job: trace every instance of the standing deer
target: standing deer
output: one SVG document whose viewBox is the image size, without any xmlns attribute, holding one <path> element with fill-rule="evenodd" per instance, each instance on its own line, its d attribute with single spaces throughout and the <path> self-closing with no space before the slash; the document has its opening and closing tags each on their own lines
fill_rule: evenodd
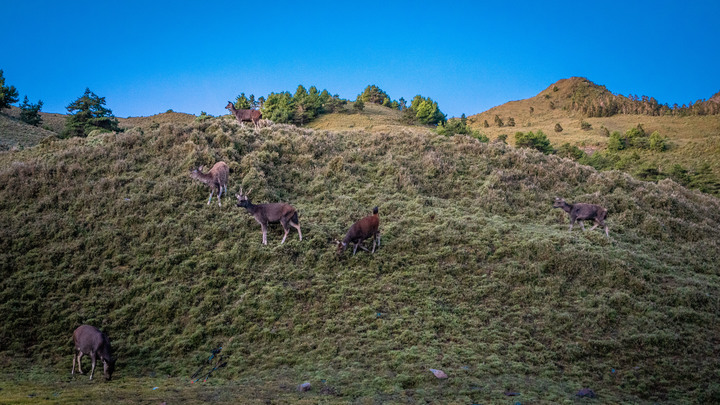
<svg viewBox="0 0 720 405">
<path fill-rule="evenodd" d="M 215 164 L 208 173 L 203 173 L 204 166 L 201 166 L 196 169 L 190 171 L 190 177 L 198 180 L 208 185 L 211 190 L 210 196 L 207 204 L 210 204 L 213 195 L 217 190 L 218 203 L 221 207 L 221 196 L 224 190 L 227 195 L 227 184 L 229 172 L 229 167 L 225 162 L 221 161 Z"/>
<path fill-rule="evenodd" d="M 337 241 L 337 253 L 342 254 L 350 243 L 354 243 L 353 255 L 355 255 L 358 247 L 366 251 L 370 251 L 360 244 L 365 240 L 373 236 L 373 242 L 372 253 L 375 252 L 376 245 L 380 247 L 379 217 L 377 205 L 373 210 L 373 215 L 368 216 L 359 220 L 352 225 L 342 241 Z"/>
<path fill-rule="evenodd" d="M 92 381 L 96 365 L 96 360 L 98 355 L 103 363 L 105 380 L 110 380 L 115 367 L 115 361 L 111 356 L 111 349 L 110 342 L 107 336 L 95 327 L 88 325 L 83 325 L 74 330 L 73 337 L 75 349 L 73 356 L 73 366 L 71 374 L 75 375 L 75 363 L 77 359 L 78 370 L 80 374 L 84 374 L 81 367 L 81 359 L 83 355 L 89 354 L 92 361 L 90 379 Z"/>
<path fill-rule="evenodd" d="M 302 241 L 302 235 L 299 223 L 297 211 L 292 205 L 284 203 L 280 203 L 252 204 L 248 196 L 252 190 L 249 190 L 247 194 L 244 194 L 241 188 L 238 195 L 236 193 L 237 202 L 237 206 L 245 208 L 255 219 L 261 225 L 262 233 L 262 243 L 267 246 L 267 227 L 269 223 L 275 223 L 279 222 L 282 226 L 285 232 L 281 244 L 285 242 L 290 230 L 289 226 L 296 228 L 299 234 L 299 240 Z"/>
<path fill-rule="evenodd" d="M 243 127 L 244 122 L 252 122 L 256 128 L 260 127 L 259 126 L 259 121 L 262 115 L 259 110 L 249 109 L 236 109 L 232 102 L 228 101 L 228 103 L 225 108 L 231 111 Z"/>
<path fill-rule="evenodd" d="M 592 220 L 596 223 L 590 230 L 594 230 L 599 225 L 603 226 L 607 237 L 609 237 L 609 231 L 605 221 L 607 217 L 607 210 L 598 205 L 582 203 L 569 204 L 561 198 L 556 197 L 553 204 L 553 208 L 561 208 L 570 215 L 570 224 L 569 231 L 572 231 L 573 226 L 576 221 L 580 223 L 582 229 L 585 231 L 584 225 L 582 221 L 587 220 Z"/>
</svg>

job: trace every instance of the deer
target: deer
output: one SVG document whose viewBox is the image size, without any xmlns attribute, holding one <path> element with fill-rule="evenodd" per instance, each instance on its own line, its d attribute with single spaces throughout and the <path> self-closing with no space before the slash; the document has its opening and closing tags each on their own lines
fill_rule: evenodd
<svg viewBox="0 0 720 405">
<path fill-rule="evenodd" d="M 245 122 L 251 122 L 254 124 L 255 128 L 259 128 L 259 122 L 263 114 L 259 110 L 249 109 L 236 109 L 232 102 L 228 101 L 228 103 L 225 108 L 231 111 L 238 121 L 243 126 Z"/>
<path fill-rule="evenodd" d="M 217 191 L 218 206 L 221 206 L 221 196 L 224 190 L 227 195 L 227 184 L 229 172 L 229 167 L 225 162 L 221 161 L 215 164 L 208 173 L 203 173 L 204 166 L 200 166 L 197 168 L 190 171 L 190 177 L 198 180 L 208 185 L 211 190 L 210 196 L 208 200 L 207 204 L 208 206 L 211 202 L 213 194 Z"/>
<path fill-rule="evenodd" d="M 83 355 L 88 354 L 93 362 L 89 379 L 92 381 L 95 369 L 98 355 L 103 363 L 104 374 L 105 380 L 110 380 L 115 367 L 115 360 L 111 356 L 111 346 L 107 335 L 102 332 L 94 326 L 86 325 L 81 325 L 74 331 L 73 336 L 74 343 L 73 366 L 71 374 L 75 375 L 75 364 L 77 360 L 79 374 L 84 374 L 81 367 L 81 360 Z"/>
<path fill-rule="evenodd" d="M 373 242 L 372 253 L 374 254 L 376 247 L 380 247 L 379 216 L 377 206 L 373 208 L 373 214 L 363 218 L 354 223 L 350 228 L 342 241 L 336 241 L 337 245 L 337 253 L 342 254 L 350 243 L 354 243 L 353 256 L 355 255 L 358 248 L 359 247 L 367 252 L 371 252 L 368 249 L 361 245 L 363 241 L 373 236 Z"/>
<path fill-rule="evenodd" d="M 609 237 L 609 232 L 608 227 L 605 223 L 605 219 L 607 218 L 607 210 L 599 205 L 583 203 L 570 204 L 566 202 L 562 198 L 556 197 L 553 204 L 553 208 L 561 208 L 570 215 L 570 224 L 569 231 L 571 232 L 576 221 L 580 223 L 582 230 L 585 231 L 584 225 L 582 221 L 587 220 L 593 220 L 596 224 L 589 230 L 592 231 L 599 225 L 603 226 L 607 237 Z"/>
<path fill-rule="evenodd" d="M 285 203 L 279 203 L 253 204 L 249 198 L 252 188 L 245 194 L 243 194 L 242 187 L 236 195 L 237 201 L 237 207 L 245 208 L 255 219 L 261 225 L 262 233 L 262 244 L 267 246 L 267 227 L 269 223 L 280 223 L 285 231 L 281 244 L 283 245 L 290 231 L 290 226 L 294 227 L 298 232 L 300 241 L 302 241 L 302 234 L 296 209 L 292 205 Z"/>
</svg>

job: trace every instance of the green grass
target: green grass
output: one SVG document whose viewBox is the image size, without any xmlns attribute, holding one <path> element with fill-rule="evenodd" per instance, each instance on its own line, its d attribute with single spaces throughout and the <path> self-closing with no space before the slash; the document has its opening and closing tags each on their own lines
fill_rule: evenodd
<svg viewBox="0 0 720 405">
<path fill-rule="evenodd" d="M 233 402 L 237 397 L 311 403 L 500 402 L 514 400 L 502 394 L 507 390 L 521 393 L 520 402 L 575 402 L 574 392 L 589 386 L 606 402 L 712 402 L 718 400 L 720 284 L 718 276 L 720 200 L 666 181 L 646 184 L 620 172 L 600 172 L 556 157 L 458 136 L 449 138 L 415 130 L 330 132 L 276 125 L 255 131 L 241 128 L 227 117 L 186 124 L 165 123 L 119 133 L 44 143 L 26 150 L 0 153 L 0 351 L 0 360 L 17 371 L 15 380 L 0 378 L 2 397 L 19 399 L 33 389 L 47 396 L 65 389 L 69 404 L 81 392 L 100 398 L 109 393 L 125 399 L 135 390 L 150 402 L 165 398 L 142 389 L 168 385 L 175 400 Z M 298 208 L 304 238 L 301 243 L 293 231 L 281 247 L 281 227 L 273 226 L 263 247 L 259 225 L 230 199 L 208 206 L 206 188 L 188 178 L 189 167 L 225 160 L 231 167 L 230 191 L 252 188 L 253 202 L 285 201 Z M 119 360 L 115 382 L 90 384 L 69 378 L 72 330 L 85 322 L 107 331 Z M 376 254 L 337 257 L 332 242 L 376 205 L 380 206 L 382 245 Z M 567 231 L 567 214 L 551 208 L 554 196 L 604 205 L 609 211 L 610 239 L 600 232 Z M 218 397 L 203 397 L 184 381 L 221 341 L 230 363 L 203 390 Z M 295 387 L 306 380 L 316 387 L 311 393 L 297 394 Z M 442 368 L 451 378 L 439 381 L 427 369 Z M 32 361 L 36 371 L 21 368 Z"/>
</svg>

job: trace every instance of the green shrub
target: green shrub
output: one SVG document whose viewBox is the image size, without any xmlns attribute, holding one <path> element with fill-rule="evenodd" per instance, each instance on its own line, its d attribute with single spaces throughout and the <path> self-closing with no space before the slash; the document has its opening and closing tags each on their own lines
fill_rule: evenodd
<svg viewBox="0 0 720 405">
<path fill-rule="evenodd" d="M 553 149 L 547 136 L 540 130 L 538 130 L 537 133 L 529 132 L 528 133 L 518 132 L 515 135 L 516 147 L 526 147 L 535 149 L 547 154 L 553 153 Z"/>
</svg>

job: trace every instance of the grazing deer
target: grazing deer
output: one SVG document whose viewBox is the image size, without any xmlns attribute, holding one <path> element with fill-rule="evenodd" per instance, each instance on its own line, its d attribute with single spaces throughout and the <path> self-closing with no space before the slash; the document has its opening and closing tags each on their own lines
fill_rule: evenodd
<svg viewBox="0 0 720 405">
<path fill-rule="evenodd" d="M 249 109 L 236 109 L 232 102 L 228 101 L 228 103 L 225 108 L 231 111 L 243 127 L 244 122 L 252 122 L 256 128 L 260 127 L 259 126 L 259 122 L 261 118 L 262 114 L 259 110 Z"/>
<path fill-rule="evenodd" d="M 82 325 L 75 330 L 73 334 L 75 349 L 73 357 L 73 366 L 71 374 L 75 375 L 75 363 L 77 359 L 78 370 L 80 374 L 84 374 L 81 367 L 81 359 L 83 355 L 89 354 L 92 361 L 90 380 L 93 379 L 96 363 L 97 356 L 99 356 L 103 364 L 105 380 L 110 380 L 115 367 L 115 360 L 111 358 L 111 348 L 109 339 L 105 334 L 93 326 L 87 325 Z"/>
<path fill-rule="evenodd" d="M 262 243 L 267 246 L 267 227 L 269 223 L 275 223 L 279 222 L 282 226 L 285 232 L 281 244 L 285 242 L 290 230 L 289 226 L 296 228 L 299 234 L 299 240 L 302 241 L 302 235 L 299 223 L 297 211 L 291 204 L 282 203 L 252 204 L 248 196 L 252 190 L 249 190 L 247 194 L 244 194 L 241 188 L 238 195 L 236 193 L 237 202 L 237 206 L 245 208 L 255 219 L 261 225 L 262 233 Z"/>
<path fill-rule="evenodd" d="M 553 208 L 561 208 L 570 215 L 570 224 L 569 231 L 572 231 L 573 226 L 576 221 L 580 223 L 582 229 L 585 231 L 584 225 L 582 221 L 587 220 L 592 220 L 596 223 L 590 230 L 594 230 L 599 225 L 603 226 L 607 237 L 609 237 L 609 231 L 605 221 L 607 217 L 607 210 L 598 205 L 582 203 L 569 204 L 561 198 L 556 197 L 553 204 Z"/>
<path fill-rule="evenodd" d="M 208 185 L 211 189 L 211 193 L 207 204 L 210 204 L 213 194 L 217 190 L 218 203 L 221 207 L 221 196 L 224 190 L 227 195 L 227 184 L 229 172 L 229 166 L 224 162 L 222 161 L 215 164 L 208 173 L 203 173 L 204 166 L 201 166 L 196 169 L 191 170 L 190 177 L 198 180 Z"/>
<path fill-rule="evenodd" d="M 354 244 L 353 255 L 355 255 L 358 247 L 366 251 L 370 251 L 360 244 L 365 240 L 373 236 L 373 242 L 372 253 L 375 252 L 376 245 L 380 247 L 379 217 L 377 205 L 373 210 L 373 215 L 368 216 L 359 220 L 352 225 L 342 241 L 336 241 L 338 246 L 337 253 L 340 254 L 344 252 L 350 242 Z"/>
</svg>

